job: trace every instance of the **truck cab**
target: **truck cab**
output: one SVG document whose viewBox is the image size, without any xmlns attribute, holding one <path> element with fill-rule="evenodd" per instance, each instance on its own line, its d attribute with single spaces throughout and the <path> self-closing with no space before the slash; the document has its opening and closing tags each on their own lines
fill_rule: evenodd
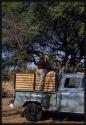
<svg viewBox="0 0 86 125">
<path fill-rule="evenodd" d="M 14 106 L 21 107 L 25 107 L 24 110 L 24 116 L 25 116 L 27 120 L 37 121 L 41 119 L 43 115 L 43 112 L 46 111 L 64 112 L 75 113 L 84 114 L 84 74 L 76 74 L 78 73 L 73 74 L 69 74 L 65 73 L 66 74 L 63 74 L 58 86 L 58 88 L 53 91 L 48 92 L 46 91 L 20 91 L 16 90 L 15 93 Z"/>
</svg>

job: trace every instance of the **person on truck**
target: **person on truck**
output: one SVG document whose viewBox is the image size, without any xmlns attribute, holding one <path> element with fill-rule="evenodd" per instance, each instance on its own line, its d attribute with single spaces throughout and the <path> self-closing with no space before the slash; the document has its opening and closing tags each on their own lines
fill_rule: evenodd
<svg viewBox="0 0 86 125">
<path fill-rule="evenodd" d="M 42 91 L 44 86 L 45 79 L 46 75 L 51 69 L 50 67 L 51 67 L 49 62 L 48 59 L 43 56 L 42 56 L 38 59 L 40 60 L 36 63 L 37 67 L 37 75 L 38 73 L 40 77 L 39 82 L 40 83 L 39 86 L 39 90 Z"/>
<path fill-rule="evenodd" d="M 72 66 L 67 62 L 65 66 L 62 66 L 59 72 L 59 77 L 61 78 L 64 73 L 74 73 L 74 67 Z"/>
<path fill-rule="evenodd" d="M 65 72 L 65 67 L 64 66 L 60 69 L 59 73 L 59 77 L 63 77 L 62 76 Z"/>
</svg>

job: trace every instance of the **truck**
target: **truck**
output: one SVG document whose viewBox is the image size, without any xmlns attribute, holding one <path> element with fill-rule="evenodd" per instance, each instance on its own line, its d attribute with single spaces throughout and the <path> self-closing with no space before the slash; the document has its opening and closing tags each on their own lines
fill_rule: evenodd
<svg viewBox="0 0 86 125">
<path fill-rule="evenodd" d="M 26 90 L 25 86 L 21 87 L 21 84 L 23 84 L 23 82 L 24 81 L 20 80 L 23 76 L 24 75 L 20 75 L 20 78 L 18 73 L 16 76 L 15 85 L 16 83 L 16 85 L 14 97 L 14 101 L 13 105 L 19 107 L 24 107 L 24 116 L 27 120 L 34 121 L 38 121 L 42 119 L 43 115 L 43 113 L 47 111 L 50 112 L 62 112 L 69 113 L 84 114 L 84 74 L 74 73 L 64 73 L 60 79 L 58 83 L 57 74 L 54 74 L 52 77 L 52 78 L 54 85 L 53 87 L 53 83 L 50 87 L 48 86 L 49 90 L 48 88 L 47 90 L 45 85 L 44 91 L 39 91 L 35 85 L 37 81 L 38 77 L 33 75 L 33 90 L 31 87 L 31 85 L 28 85 L 28 90 Z M 28 81 L 32 82 L 29 80 L 31 79 L 32 81 L 32 77 L 29 77 L 28 75 Z M 48 85 L 51 84 L 49 81 L 45 83 L 47 84 L 48 82 Z M 49 77 L 48 75 L 50 81 L 51 83 L 51 76 Z M 47 80 L 46 78 L 45 82 Z M 31 88 L 32 90 L 30 90 Z"/>
</svg>

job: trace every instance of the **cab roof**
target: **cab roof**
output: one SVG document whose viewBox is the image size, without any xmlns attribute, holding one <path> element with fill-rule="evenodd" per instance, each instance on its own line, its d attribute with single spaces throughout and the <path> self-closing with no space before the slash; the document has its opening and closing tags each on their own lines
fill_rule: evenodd
<svg viewBox="0 0 86 125">
<path fill-rule="evenodd" d="M 67 78 L 83 78 L 84 76 L 84 72 L 83 74 L 77 73 L 65 73 L 61 76 Z"/>
</svg>

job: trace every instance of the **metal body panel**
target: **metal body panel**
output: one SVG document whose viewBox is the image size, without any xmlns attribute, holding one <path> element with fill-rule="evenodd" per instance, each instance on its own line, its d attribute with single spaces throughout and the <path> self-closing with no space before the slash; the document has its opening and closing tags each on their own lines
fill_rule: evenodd
<svg viewBox="0 0 86 125">
<path fill-rule="evenodd" d="M 22 92 L 17 91 L 15 92 L 16 96 L 15 94 L 14 106 L 19 106 L 19 107 L 23 106 L 26 102 L 37 102 L 41 104 L 42 108 L 42 110 L 47 111 L 54 111 L 63 112 L 78 113 L 82 113 L 80 114 L 84 113 L 84 89 L 79 86 L 78 88 L 66 88 L 64 87 L 65 79 L 67 78 L 71 78 L 71 75 L 64 75 L 62 78 L 58 91 L 59 92 L 36 92 L 34 91 L 30 92 L 26 92 L 22 91 Z M 83 79 L 83 76 L 81 75 L 77 75 L 73 74 L 72 77 L 80 78 Z"/>
<path fill-rule="evenodd" d="M 24 103 L 32 101 L 33 102 L 39 102 L 41 105 L 43 110 L 54 111 L 58 109 L 59 98 L 60 97 L 56 95 L 58 95 L 56 91 L 56 93 L 49 93 L 41 92 L 43 93 L 29 92 L 16 92 L 15 98 L 16 97 L 14 101 L 14 106 L 18 106 L 17 107 L 19 106 L 20 107 L 24 105 Z"/>
<path fill-rule="evenodd" d="M 21 91 L 23 92 L 16 91 L 16 93 L 15 97 L 16 97 L 14 102 L 14 106 L 23 106 L 25 102 L 34 101 L 40 102 L 41 104 L 41 101 L 45 94 L 42 93 L 38 94 L 40 93 L 30 92 Z"/>
<path fill-rule="evenodd" d="M 67 91 L 63 92 L 60 94 L 60 106 L 59 111 L 62 112 L 78 113 L 79 113 L 83 114 L 84 112 L 84 92 L 79 92 L 81 91 L 77 92 L 71 92 L 73 91 L 69 92 L 65 92 Z"/>
<path fill-rule="evenodd" d="M 84 113 L 84 88 L 82 88 L 83 80 L 84 75 L 76 74 L 64 74 L 61 81 L 59 88 L 60 96 L 60 106 L 59 111 L 62 112 L 79 113 L 82 114 Z M 76 84 L 77 86 L 74 88 L 68 88 L 64 87 L 65 82 L 66 78 L 73 78 L 77 79 Z"/>
</svg>

